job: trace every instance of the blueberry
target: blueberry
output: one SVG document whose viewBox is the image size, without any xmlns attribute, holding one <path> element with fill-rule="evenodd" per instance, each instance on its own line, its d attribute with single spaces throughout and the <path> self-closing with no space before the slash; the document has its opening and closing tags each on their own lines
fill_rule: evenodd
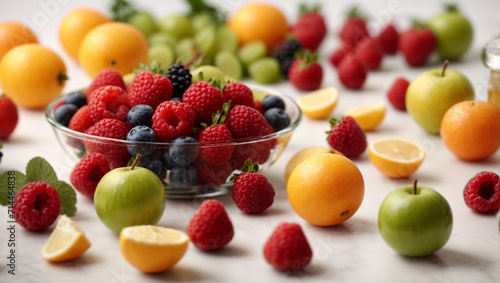
<svg viewBox="0 0 500 283">
<path fill-rule="evenodd" d="M 199 144 L 197 140 L 192 137 L 188 136 L 182 136 L 176 138 L 171 141 L 171 145 L 169 151 L 169 155 L 173 162 L 179 166 L 186 166 L 193 163 L 196 159 L 200 151 Z"/>
<path fill-rule="evenodd" d="M 54 117 L 57 122 L 66 127 L 68 126 L 71 119 L 78 109 L 76 105 L 70 104 L 63 104 L 56 109 L 54 113 Z"/>
<path fill-rule="evenodd" d="M 154 109 L 150 106 L 149 105 L 139 104 L 131 108 L 127 114 L 127 121 L 133 126 L 145 125 L 146 126 L 151 127 L 152 123 L 152 117 L 154 113 Z"/>
<path fill-rule="evenodd" d="M 187 187 L 195 185 L 197 181 L 198 175 L 197 168 L 193 165 L 190 165 L 186 166 L 177 166 L 173 168 L 170 172 L 169 178 L 170 182 L 170 185 L 174 187 Z"/>
<path fill-rule="evenodd" d="M 178 97 L 173 97 L 169 100 L 174 101 L 182 101 L 182 98 Z"/>
<path fill-rule="evenodd" d="M 272 108 L 277 108 L 285 110 L 285 104 L 283 100 L 279 97 L 275 95 L 268 95 L 264 97 L 261 102 L 263 107 L 264 111 L 266 111 Z"/>
<path fill-rule="evenodd" d="M 141 126 L 136 126 L 129 131 L 127 135 L 127 141 L 138 142 L 127 145 L 128 152 L 133 156 L 135 156 L 139 153 L 143 155 L 148 155 L 155 151 L 156 147 L 156 144 L 151 144 L 157 141 L 156 133 L 150 128 L 146 126 L 140 125 Z"/>
<path fill-rule="evenodd" d="M 160 159 L 164 165 L 167 169 L 168 170 L 170 170 L 176 166 L 178 166 L 173 161 L 170 156 L 168 151 L 162 154 Z"/>
<path fill-rule="evenodd" d="M 148 169 L 157 175 L 160 179 L 160 180 L 164 180 L 166 178 L 167 172 L 166 168 L 165 167 L 161 161 L 153 156 L 143 156 L 139 161 L 138 167 L 142 167 Z"/>
<path fill-rule="evenodd" d="M 290 118 L 286 112 L 282 109 L 276 108 L 272 108 L 266 111 L 265 110 L 264 116 L 268 122 L 275 131 L 278 131 L 283 129 L 290 125 Z"/>
<path fill-rule="evenodd" d="M 81 108 L 83 106 L 87 104 L 87 99 L 86 95 L 82 92 L 80 91 L 76 91 L 78 92 L 73 92 L 68 94 L 64 100 L 65 104 L 72 104 L 76 106 L 77 108 Z"/>
</svg>

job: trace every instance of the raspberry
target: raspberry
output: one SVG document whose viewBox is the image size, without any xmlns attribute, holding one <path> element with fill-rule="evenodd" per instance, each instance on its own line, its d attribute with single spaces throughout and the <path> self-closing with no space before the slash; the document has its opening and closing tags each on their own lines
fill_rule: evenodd
<svg viewBox="0 0 500 283">
<path fill-rule="evenodd" d="M 22 187 L 17 194 L 14 200 L 14 210 L 15 220 L 23 227 L 29 230 L 36 231 L 42 230 L 50 226 L 57 218 L 60 212 L 60 201 L 58 191 L 51 185 L 44 182 L 31 182 Z"/>
<path fill-rule="evenodd" d="M 245 85 L 241 83 L 228 83 L 224 86 L 222 94 L 224 98 L 224 102 L 228 102 L 230 99 L 231 103 L 230 108 L 234 108 L 234 106 L 239 105 L 244 105 L 254 107 L 254 103 L 253 94 L 251 90 Z"/>
<path fill-rule="evenodd" d="M 496 173 L 484 171 L 475 175 L 466 185 L 463 194 L 466 205 L 476 212 L 483 213 L 498 212 L 500 207 L 500 177 Z"/>
<path fill-rule="evenodd" d="M 159 141 L 163 141 L 168 142 L 179 136 L 188 136 L 191 134 L 195 124 L 196 114 L 190 105 L 186 103 L 177 101 L 165 101 L 158 106 L 155 111 L 152 120 L 153 121 L 152 128 L 156 133 Z"/>
<path fill-rule="evenodd" d="M 272 205 L 274 201 L 275 191 L 273 187 L 264 175 L 258 173 L 244 172 L 239 175 L 235 180 L 231 192 L 232 198 L 239 209 L 245 213 L 259 213 L 264 211 Z"/>
<path fill-rule="evenodd" d="M 209 83 L 204 81 L 197 81 L 190 86 L 184 93 L 183 96 L 182 101 L 190 105 L 196 114 L 196 125 L 199 125 L 201 123 L 211 124 L 211 119 L 213 114 L 217 111 L 221 109 L 224 102 L 224 99 L 220 90 Z"/>
<path fill-rule="evenodd" d="M 172 97 L 182 98 L 183 94 L 187 88 L 191 85 L 192 76 L 188 68 L 181 64 L 173 64 L 168 70 L 166 76 L 171 82 L 173 86 L 173 90 Z"/>
<path fill-rule="evenodd" d="M 215 165 L 222 165 L 228 162 L 231 158 L 235 146 L 229 143 L 222 145 L 216 143 L 229 142 L 233 140 L 233 136 L 232 135 L 225 125 L 218 124 L 206 128 L 201 131 L 198 136 L 198 142 L 204 144 L 203 148 L 201 149 L 200 156 L 205 162 Z"/>
<path fill-rule="evenodd" d="M 90 110 L 88 105 L 85 105 L 82 107 L 74 114 L 69 123 L 68 128 L 72 130 L 84 133 L 88 128 L 94 124 L 90 116 Z"/>
<path fill-rule="evenodd" d="M 126 146 L 111 141 L 103 142 L 97 142 L 89 139 L 84 141 L 88 154 L 101 153 L 106 157 L 110 164 L 110 168 L 113 169 L 118 167 L 122 167 L 126 165 L 130 157 Z M 124 122 L 114 119 L 108 119 L 106 118 L 101 120 L 89 128 L 85 133 L 91 135 L 108 138 L 121 140 L 125 140 L 129 130 Z"/>
<path fill-rule="evenodd" d="M 108 161 L 104 155 L 96 153 L 97 154 L 92 154 L 82 157 L 72 170 L 70 177 L 70 181 L 74 188 L 81 193 L 91 199 L 93 199 L 95 190 L 99 182 L 104 175 L 110 170 Z"/>
<path fill-rule="evenodd" d="M 261 101 L 256 99 L 254 99 L 254 108 L 258 110 L 261 114 L 265 114 L 263 113 L 265 112 Z"/>
<path fill-rule="evenodd" d="M 347 157 L 350 158 L 356 157 L 362 154 L 366 150 L 367 146 L 366 136 L 364 132 L 357 123 L 351 116 L 345 116 L 338 120 L 334 118 L 330 119 L 330 124 L 332 127 L 331 131 L 328 131 L 327 141 L 332 148 L 339 151 Z"/>
<path fill-rule="evenodd" d="M 7 139 L 12 133 L 16 127 L 18 122 L 18 113 L 17 108 L 10 98 L 2 96 L 0 96 L 0 139 Z"/>
<path fill-rule="evenodd" d="M 217 200 L 204 200 L 199 209 L 190 221 L 186 229 L 186 231 L 192 242 L 196 247 L 202 250 L 214 250 L 222 248 L 231 241 L 234 235 L 233 226 L 222 203 Z"/>
<path fill-rule="evenodd" d="M 291 39 L 285 41 L 275 48 L 272 53 L 272 57 L 276 58 L 279 63 L 281 72 L 284 77 L 288 79 L 288 71 L 290 67 L 295 59 L 295 53 L 302 49 L 302 44 L 296 39 Z"/>
<path fill-rule="evenodd" d="M 130 108 L 128 107 L 127 102 L 127 96 L 125 92 L 122 88 L 114 86 L 107 86 L 98 89 L 93 92 L 93 99 L 89 102 L 90 116 L 92 121 L 96 123 L 102 119 L 107 118 L 116 119 L 122 121 L 124 121 Z"/>
<path fill-rule="evenodd" d="M 171 98 L 173 89 L 172 84 L 169 79 L 159 74 L 154 74 L 150 71 L 142 71 L 136 75 L 132 81 L 131 90 L 128 94 L 129 105 L 132 107 L 136 105 L 143 104 L 149 105 L 154 109 L 161 103 L 170 99 Z"/>
<path fill-rule="evenodd" d="M 401 78 L 397 78 L 397 79 L 387 93 L 387 97 L 390 103 L 397 109 L 402 111 L 406 111 L 405 96 L 406 98 L 406 91 L 409 85 L 409 83 L 405 78 L 399 77 Z"/>
<path fill-rule="evenodd" d="M 230 163 L 226 163 L 222 165 L 216 166 L 199 159 L 194 163 L 197 169 L 198 173 L 198 181 L 205 184 L 216 185 L 220 185 L 224 184 L 233 171 L 233 168 Z"/>
<path fill-rule="evenodd" d="M 117 71 L 113 69 L 104 69 L 98 73 L 87 90 L 87 94 L 88 102 L 93 98 L 93 92 L 97 89 L 104 86 L 114 86 L 119 87 L 124 90 L 126 90 L 125 84 L 123 80 L 122 75 Z"/>
<path fill-rule="evenodd" d="M 312 258 L 312 250 L 299 224 L 283 222 L 277 226 L 265 244 L 263 251 L 265 259 L 269 263 L 275 268 L 281 271 L 294 270 L 300 270 L 309 264 Z"/>
</svg>

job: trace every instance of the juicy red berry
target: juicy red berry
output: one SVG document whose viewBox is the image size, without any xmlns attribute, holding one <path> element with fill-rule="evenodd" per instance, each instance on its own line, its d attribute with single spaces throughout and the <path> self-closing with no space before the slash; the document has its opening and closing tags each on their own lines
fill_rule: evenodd
<svg viewBox="0 0 500 283">
<path fill-rule="evenodd" d="M 221 165 L 216 166 L 206 162 L 200 159 L 198 159 L 194 164 L 197 169 L 198 173 L 198 181 L 203 184 L 216 185 L 221 185 L 225 183 L 233 171 L 233 168 L 230 163 L 226 163 Z"/>
<path fill-rule="evenodd" d="M 409 85 L 409 83 L 405 78 L 399 77 L 401 78 L 397 78 L 397 79 L 387 93 L 387 97 L 390 103 L 397 109 L 402 111 L 406 111 L 406 106 L 405 101 L 406 95 L 406 91 Z"/>
<path fill-rule="evenodd" d="M 254 99 L 254 108 L 258 110 L 262 115 L 263 113 L 264 115 L 265 111 L 263 107 L 262 102 L 260 100 Z"/>
<path fill-rule="evenodd" d="M 398 43 L 398 48 L 402 53 L 408 65 L 414 67 L 423 65 L 432 54 L 434 52 L 436 45 L 436 38 L 432 30 L 424 28 L 410 28 L 404 32 L 399 36 Z"/>
<path fill-rule="evenodd" d="M 239 209 L 245 213 L 259 213 L 264 211 L 272 205 L 274 201 L 275 191 L 273 187 L 264 175 L 257 173 L 243 172 L 235 180 L 231 192 L 232 198 Z"/>
<path fill-rule="evenodd" d="M 118 119 L 116 120 L 124 121 L 130 108 L 127 104 L 127 96 L 125 92 L 122 88 L 114 86 L 108 86 L 97 89 L 93 93 L 93 98 L 89 104 L 90 115 L 93 122 L 96 123 L 101 120 L 105 118 Z"/>
<path fill-rule="evenodd" d="M 340 63 L 347 55 L 348 54 L 352 52 L 353 48 L 352 46 L 344 42 L 343 42 L 340 48 L 336 50 L 330 55 L 329 60 L 332 65 L 337 68 L 339 67 Z"/>
<path fill-rule="evenodd" d="M 351 116 L 345 116 L 338 120 L 333 118 L 329 121 L 332 127 L 331 131 L 328 132 L 327 141 L 332 148 L 338 150 L 348 158 L 352 158 L 356 157 L 360 155 L 366 150 L 367 146 L 366 136 L 364 132 L 357 123 Z"/>
<path fill-rule="evenodd" d="M 294 60 L 289 69 L 288 74 L 288 78 L 291 83 L 295 87 L 300 90 L 315 90 L 319 88 L 322 82 L 323 74 L 323 70 L 320 64 L 318 64 L 314 58 L 311 62 L 307 59 L 299 58 Z"/>
<path fill-rule="evenodd" d="M 90 116 L 90 110 L 88 105 L 84 105 L 74 114 L 69 123 L 68 127 L 69 129 L 84 133 L 88 128 L 94 124 Z"/>
<path fill-rule="evenodd" d="M 96 153 L 98 154 L 92 154 L 82 157 L 72 170 L 70 177 L 70 181 L 74 188 L 79 192 L 91 199 L 93 199 L 95 190 L 99 182 L 104 175 L 105 174 L 110 171 L 109 165 L 108 161 L 104 155 Z"/>
<path fill-rule="evenodd" d="M 132 81 L 131 90 L 128 94 L 129 106 L 132 107 L 136 105 L 143 104 L 150 105 L 154 110 L 161 103 L 170 99 L 172 95 L 173 89 L 172 84 L 168 78 L 162 75 L 158 74 L 154 74 L 149 71 L 142 71 L 136 75 Z"/>
<path fill-rule="evenodd" d="M 258 137 L 274 133 L 274 131 L 265 118 L 259 111 L 254 108 L 242 105 L 238 105 L 229 111 L 224 123 L 228 128 L 232 134 L 235 139 L 244 138 L 249 138 Z"/>
<path fill-rule="evenodd" d="M 466 205 L 476 212 L 481 213 L 499 212 L 500 204 L 500 178 L 498 174 L 491 172 L 484 171 L 475 175 L 466 185 L 463 194 Z"/>
<path fill-rule="evenodd" d="M 338 67 L 338 75 L 339 79 L 344 86 L 351 89 L 360 89 L 363 85 L 367 77 L 367 69 L 358 57 L 354 53 L 350 53 L 341 61 Z"/>
<path fill-rule="evenodd" d="M 354 46 L 365 37 L 369 35 L 366 24 L 366 21 L 362 18 L 358 16 L 351 16 L 345 21 L 339 33 L 339 35 L 342 41 L 352 46 Z"/>
<path fill-rule="evenodd" d="M 232 108 L 237 105 L 244 105 L 254 107 L 254 103 L 253 94 L 250 88 L 245 85 L 241 83 L 226 83 L 222 94 L 225 102 L 231 101 L 230 107 Z"/>
<path fill-rule="evenodd" d="M 393 54 L 397 53 L 398 49 L 398 44 L 399 34 L 396 29 L 394 25 L 394 24 L 391 23 L 386 26 L 378 36 L 377 39 L 379 42 L 381 47 L 385 54 Z"/>
<path fill-rule="evenodd" d="M 200 153 L 200 157 L 206 162 L 215 165 L 222 165 L 230 161 L 235 145 L 230 143 L 233 139 L 232 135 L 225 125 L 218 124 L 206 128 L 201 131 L 198 136 L 198 142 L 203 144 Z"/>
<path fill-rule="evenodd" d="M 382 49 L 379 43 L 376 39 L 367 36 L 357 44 L 355 51 L 356 55 L 366 67 L 367 69 L 372 70 L 376 70 L 380 68 L 384 54 Z"/>
<path fill-rule="evenodd" d="M 221 109 L 224 102 L 224 99 L 220 90 L 209 83 L 204 81 L 197 81 L 189 86 L 187 90 L 183 93 L 182 101 L 190 105 L 196 114 L 196 125 L 199 125 L 201 123 L 211 124 L 211 119 L 213 114 L 217 111 Z"/>
<path fill-rule="evenodd" d="M 205 200 L 201 205 L 201 206 L 190 221 L 186 229 L 186 231 L 192 242 L 196 247 L 202 250 L 214 250 L 222 248 L 231 241 L 234 235 L 233 226 L 222 203 L 217 200 Z"/>
<path fill-rule="evenodd" d="M 283 222 L 277 226 L 267 241 L 263 250 L 264 256 L 267 262 L 280 271 L 295 270 L 301 270 L 309 264 L 312 258 L 312 250 L 299 224 Z"/>
<path fill-rule="evenodd" d="M 0 139 L 6 139 L 9 137 L 16 127 L 18 122 L 18 113 L 17 108 L 10 98 L 2 96 L 0 96 Z"/>
<path fill-rule="evenodd" d="M 98 73 L 87 90 L 86 92 L 89 102 L 93 97 L 92 92 L 101 87 L 108 86 L 114 86 L 119 87 L 124 90 L 126 90 L 125 84 L 123 80 L 122 75 L 117 71 L 113 69 L 104 69 Z"/>
<path fill-rule="evenodd" d="M 186 103 L 177 101 L 165 101 L 158 106 L 155 111 L 152 120 L 153 121 L 152 128 L 156 133 L 159 141 L 170 141 L 177 137 L 184 136 L 189 136 L 192 132 L 195 124 L 196 114 L 190 105 Z"/>
<path fill-rule="evenodd" d="M 22 187 L 17 194 L 14 200 L 14 210 L 15 220 L 23 227 L 29 230 L 36 231 L 42 230 L 50 226 L 57 218 L 60 212 L 60 199 L 57 190 L 50 184 L 43 182 L 31 182 Z"/>
</svg>

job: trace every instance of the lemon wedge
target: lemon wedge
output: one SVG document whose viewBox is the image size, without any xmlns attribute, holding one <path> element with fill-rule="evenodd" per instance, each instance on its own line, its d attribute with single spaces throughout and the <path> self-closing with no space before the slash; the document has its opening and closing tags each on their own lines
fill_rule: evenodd
<svg viewBox="0 0 500 283">
<path fill-rule="evenodd" d="M 376 103 L 362 105 L 350 108 L 345 111 L 345 115 L 353 117 L 359 125 L 364 131 L 369 131 L 375 129 L 383 120 L 385 116 L 386 110 L 386 105 L 382 102 L 378 102 Z"/>
<path fill-rule="evenodd" d="M 322 89 L 311 92 L 300 97 L 296 99 L 296 103 L 298 104 L 304 115 L 314 119 L 323 119 L 328 118 L 334 109 L 337 104 L 339 97 L 339 92 L 337 88 L 330 86 Z"/>
</svg>

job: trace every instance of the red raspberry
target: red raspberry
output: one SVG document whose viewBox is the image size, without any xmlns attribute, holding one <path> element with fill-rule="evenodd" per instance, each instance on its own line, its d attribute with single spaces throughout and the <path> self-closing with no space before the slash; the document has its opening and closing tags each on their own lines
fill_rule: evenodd
<svg viewBox="0 0 500 283">
<path fill-rule="evenodd" d="M 192 242 L 196 247 L 202 250 L 214 250 L 222 248 L 231 241 L 234 235 L 233 226 L 222 203 L 217 200 L 204 200 L 199 209 L 190 221 L 186 229 L 186 231 Z"/>
<path fill-rule="evenodd" d="M 377 39 L 379 42 L 382 49 L 385 54 L 396 54 L 398 50 L 398 46 L 399 34 L 396 29 L 394 25 L 394 24 L 391 23 L 386 26 L 378 36 Z"/>
<path fill-rule="evenodd" d="M 130 158 L 126 145 L 121 145 L 115 142 L 110 141 L 106 142 L 97 142 L 89 139 L 84 141 L 88 154 L 98 153 L 103 154 L 110 163 L 110 168 L 112 169 L 125 166 Z M 91 135 L 120 140 L 125 140 L 129 130 L 123 122 L 118 120 L 105 118 L 101 120 L 89 128 L 85 133 Z"/>
<path fill-rule="evenodd" d="M 351 116 L 345 116 L 338 120 L 334 118 L 330 119 L 330 124 L 332 128 L 331 131 L 328 131 L 327 141 L 332 148 L 339 151 L 347 157 L 352 158 L 356 157 L 360 155 L 365 151 L 367 147 L 367 143 L 366 136 L 364 132 L 357 123 Z"/>
<path fill-rule="evenodd" d="M 254 108 L 254 103 L 253 94 L 250 88 L 245 85 L 241 83 L 228 83 L 224 86 L 222 94 L 225 102 L 231 101 L 230 109 L 235 107 L 233 106 L 240 105 L 246 105 Z"/>
<path fill-rule="evenodd" d="M 152 128 L 155 132 L 160 142 L 161 141 L 168 142 L 179 136 L 188 136 L 192 134 L 195 123 L 196 114 L 190 105 L 186 103 L 177 101 L 166 101 L 157 106 L 152 118 Z"/>
<path fill-rule="evenodd" d="M 230 163 L 226 163 L 221 165 L 216 166 L 206 162 L 200 159 L 194 162 L 198 172 L 198 181 L 203 184 L 217 185 L 221 185 L 226 183 L 227 179 L 231 174 L 233 172 L 233 168 Z"/>
<path fill-rule="evenodd" d="M 204 81 L 197 81 L 189 86 L 187 90 L 183 93 L 182 101 L 190 105 L 196 114 L 196 125 L 199 125 L 201 123 L 211 124 L 211 119 L 213 114 L 217 111 L 221 109 L 224 102 L 224 98 L 220 90 L 209 83 Z"/>
<path fill-rule="evenodd" d="M 332 65 L 337 68 L 339 67 L 340 63 L 348 54 L 352 52 L 353 48 L 352 46 L 344 42 L 343 41 L 340 48 L 336 50 L 330 55 L 329 60 Z"/>
<path fill-rule="evenodd" d="M 84 133 L 88 128 L 94 124 L 90 116 L 90 110 L 88 105 L 84 105 L 73 115 L 68 126 L 69 129 Z"/>
<path fill-rule="evenodd" d="M 17 108 L 10 98 L 4 96 L 0 96 L 0 139 L 6 139 L 9 137 L 16 127 L 18 122 L 18 113 Z"/>
<path fill-rule="evenodd" d="M 500 177 L 496 173 L 484 171 L 475 175 L 466 185 L 463 193 L 465 202 L 467 206 L 476 212 L 481 213 L 490 213 L 499 211 L 500 205 Z"/>
<path fill-rule="evenodd" d="M 272 205 L 274 201 L 275 191 L 273 187 L 264 175 L 258 173 L 248 172 L 243 172 L 234 180 L 234 184 L 231 191 L 232 198 L 239 209 L 245 213 L 259 213 L 264 211 Z"/>
<path fill-rule="evenodd" d="M 338 75 L 339 79 L 344 86 L 351 89 L 360 89 L 363 85 L 367 77 L 367 70 L 365 66 L 362 62 L 354 53 L 350 53 L 341 61 L 338 67 Z"/>
<path fill-rule="evenodd" d="M 406 91 L 409 85 L 409 82 L 404 78 L 401 77 L 396 79 L 396 80 L 392 86 L 387 93 L 387 97 L 390 103 L 397 109 L 402 111 L 406 111 L 405 96 L 406 98 Z"/>
<path fill-rule="evenodd" d="M 30 182 L 22 187 L 17 194 L 14 200 L 14 210 L 15 220 L 23 227 L 29 230 L 36 231 L 42 230 L 50 226 L 57 218 L 60 212 L 60 201 L 58 191 L 51 185 L 44 182 Z"/>
<path fill-rule="evenodd" d="M 376 70 L 380 68 L 384 54 L 382 49 L 379 43 L 376 39 L 367 36 L 356 45 L 355 53 L 356 55 L 366 67 L 367 69 L 372 70 Z"/>
<path fill-rule="evenodd" d="M 313 254 L 310 246 L 300 226 L 295 223 L 283 222 L 278 225 L 269 238 L 266 243 L 263 250 L 265 259 L 269 263 L 275 268 L 281 271 L 294 270 L 301 270 L 310 263 Z"/>
<path fill-rule="evenodd" d="M 201 131 L 198 136 L 198 141 L 202 146 L 199 156 L 206 162 L 215 165 L 222 165 L 228 163 L 234 150 L 234 144 L 229 143 L 222 145 L 220 143 L 233 141 L 233 137 L 232 135 L 225 125 L 218 124 L 206 128 Z"/>
<path fill-rule="evenodd" d="M 96 153 L 97 154 L 92 154 L 82 157 L 72 170 L 70 177 L 70 181 L 74 188 L 81 193 L 91 199 L 93 199 L 95 190 L 99 182 L 104 175 L 105 174 L 110 171 L 109 165 L 108 161 L 104 155 Z"/>
<path fill-rule="evenodd" d="M 93 91 L 93 98 L 89 104 L 90 115 L 92 122 L 96 123 L 102 119 L 107 118 L 116 119 L 122 121 L 124 121 L 130 108 L 127 104 L 127 96 L 125 92 L 122 88 L 114 86 L 106 86 Z"/>
<path fill-rule="evenodd" d="M 125 84 L 123 80 L 122 75 L 117 71 L 113 69 L 104 69 L 98 73 L 88 88 L 86 92 L 88 99 L 88 101 L 92 100 L 93 96 L 92 92 L 101 87 L 106 86 L 115 86 L 119 87 L 124 90 L 126 90 Z"/>
<path fill-rule="evenodd" d="M 155 110 L 159 104 L 170 99 L 172 95 L 173 88 L 172 84 L 169 79 L 162 75 L 158 74 L 154 74 L 150 71 L 142 71 L 136 75 L 132 81 L 131 90 L 128 94 L 129 106 L 132 107 L 139 104 L 145 104 L 150 106 Z"/>
</svg>

